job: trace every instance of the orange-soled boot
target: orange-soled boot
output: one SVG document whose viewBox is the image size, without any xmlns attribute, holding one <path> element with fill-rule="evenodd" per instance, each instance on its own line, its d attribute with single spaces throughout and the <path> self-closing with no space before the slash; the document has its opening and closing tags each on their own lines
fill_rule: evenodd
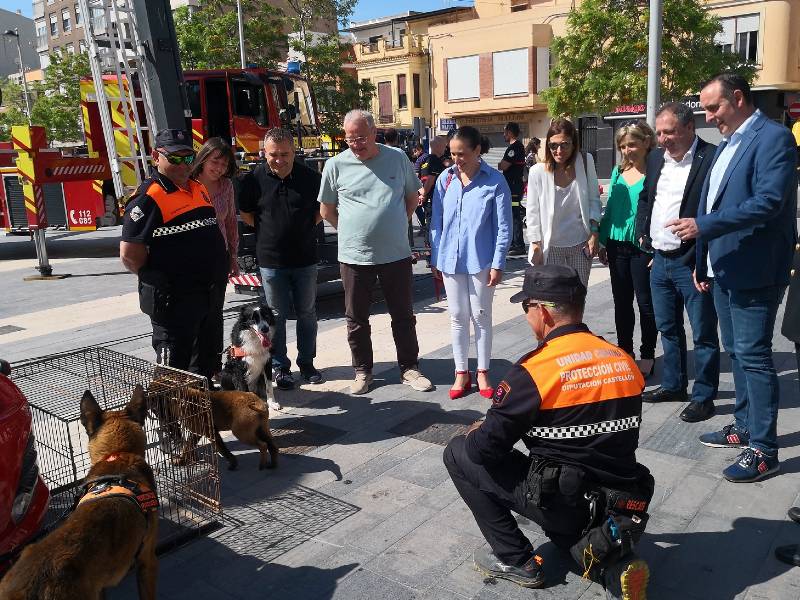
<svg viewBox="0 0 800 600">
<path fill-rule="evenodd" d="M 494 388 L 490 386 L 486 388 L 480 388 L 480 386 L 477 382 L 476 384 L 478 387 L 480 395 L 485 398 L 490 399 L 494 396 Z M 486 374 L 488 379 L 488 369 L 478 369 L 476 372 L 476 383 L 477 381 L 477 376 L 479 373 Z"/>
<path fill-rule="evenodd" d="M 450 388 L 449 393 L 450 399 L 456 399 L 462 397 L 471 391 L 471 376 L 470 372 L 466 371 L 456 371 L 456 375 L 461 375 L 466 374 L 467 378 L 463 388 Z"/>
</svg>

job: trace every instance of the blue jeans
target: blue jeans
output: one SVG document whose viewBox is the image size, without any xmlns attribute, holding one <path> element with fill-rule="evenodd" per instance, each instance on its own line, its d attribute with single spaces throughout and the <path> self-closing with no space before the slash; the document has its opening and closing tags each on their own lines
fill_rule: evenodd
<svg viewBox="0 0 800 600">
<path fill-rule="evenodd" d="M 664 356 L 663 363 L 662 388 L 672 391 L 684 391 L 688 386 L 686 337 L 683 317 L 685 308 L 691 325 L 694 348 L 694 367 L 695 377 L 691 398 L 695 403 L 713 400 L 717 396 L 720 367 L 720 352 L 717 331 L 717 318 L 712 293 L 700 293 L 694 286 L 691 268 L 682 263 L 680 257 L 670 258 L 655 252 L 650 277 L 650 285 L 657 329 L 660 333 Z"/>
<path fill-rule="evenodd" d="M 286 319 L 293 304 L 296 317 L 297 361 L 298 366 L 311 366 L 316 355 L 317 320 L 316 309 L 317 268 L 315 264 L 307 267 L 270 269 L 272 268 L 260 268 L 266 299 L 276 316 L 276 330 L 272 345 L 272 359 L 274 368 L 291 368 L 291 361 L 287 358 L 286 337 Z"/>
<path fill-rule="evenodd" d="M 714 300 L 719 320 L 720 333 L 723 345 L 730 357 L 735 385 L 736 399 L 734 414 L 737 430 L 749 432 L 750 446 L 772 456 L 777 456 L 777 419 L 779 403 L 779 383 L 772 356 L 772 337 L 777 311 L 786 288 L 782 285 L 746 290 L 728 290 L 714 283 Z"/>
</svg>

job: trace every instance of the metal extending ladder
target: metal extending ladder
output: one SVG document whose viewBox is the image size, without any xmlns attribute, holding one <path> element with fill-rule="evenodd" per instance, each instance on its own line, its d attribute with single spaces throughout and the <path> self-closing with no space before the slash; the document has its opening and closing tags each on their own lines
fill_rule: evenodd
<svg viewBox="0 0 800 600">
<path fill-rule="evenodd" d="M 122 198 L 132 193 L 149 173 L 149 158 L 146 152 L 145 138 L 150 132 L 149 124 L 155 122 L 151 95 L 146 78 L 138 75 L 142 73 L 142 57 L 146 54 L 138 34 L 132 0 L 79 0 L 80 9 L 84 19 L 84 32 L 89 55 L 89 61 L 116 197 Z M 102 75 L 111 75 L 115 77 L 119 96 L 107 95 Z M 109 102 L 119 102 L 123 122 L 115 125 L 109 106 Z M 129 177 L 127 182 L 123 179 L 122 164 L 128 164 L 135 174 L 135 186 Z M 121 131 L 126 134 L 127 143 L 122 142 L 119 149 L 116 131 Z M 139 101 L 143 103 L 146 123 L 140 122 L 138 106 Z M 138 83 L 140 95 L 135 95 L 134 83 Z"/>
</svg>

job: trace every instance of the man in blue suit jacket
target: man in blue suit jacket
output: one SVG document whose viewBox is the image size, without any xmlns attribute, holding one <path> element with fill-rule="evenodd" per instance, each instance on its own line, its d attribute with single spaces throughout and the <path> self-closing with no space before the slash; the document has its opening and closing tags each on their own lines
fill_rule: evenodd
<svg viewBox="0 0 800 600">
<path fill-rule="evenodd" d="M 704 185 L 697 219 L 678 219 L 668 224 L 680 240 L 698 238 L 695 278 L 699 290 L 713 290 L 723 346 L 730 356 L 736 391 L 734 423 L 720 431 L 702 435 L 699 440 L 707 446 L 744 448 L 737 460 L 722 473 L 727 480 L 735 482 L 753 482 L 779 470 L 776 424 L 779 404 L 779 387 L 772 356 L 772 336 L 777 311 L 788 283 L 796 230 L 797 179 L 795 169 L 797 156 L 794 141 L 788 129 L 770 120 L 753 106 L 749 86 L 743 78 L 731 73 L 715 76 L 702 90 L 700 96 L 707 122 L 715 124 L 724 137 Z"/>
</svg>

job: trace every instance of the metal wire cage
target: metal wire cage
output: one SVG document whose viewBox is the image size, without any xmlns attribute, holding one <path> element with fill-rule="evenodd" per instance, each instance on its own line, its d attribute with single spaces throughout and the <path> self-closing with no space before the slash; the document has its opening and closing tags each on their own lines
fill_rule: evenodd
<svg viewBox="0 0 800 600">
<path fill-rule="evenodd" d="M 87 445 L 88 439 L 80 420 L 80 399 L 86 389 L 90 390 L 102 408 L 115 410 L 124 407 L 130 399 L 135 385 L 142 385 L 147 392 L 149 410 L 145 425 L 147 439 L 146 460 L 154 471 L 160 504 L 159 547 L 163 549 L 176 544 L 215 525 L 221 517 L 220 484 L 216 454 L 207 439 L 191 451 L 183 451 L 187 431 L 214 431 L 206 378 L 99 347 L 93 347 L 15 364 L 11 377 L 27 397 L 32 412 L 32 428 L 36 443 L 40 472 L 51 494 L 51 503 L 44 527 L 54 527 L 66 516 L 74 504 L 81 482 L 91 466 Z"/>
</svg>

